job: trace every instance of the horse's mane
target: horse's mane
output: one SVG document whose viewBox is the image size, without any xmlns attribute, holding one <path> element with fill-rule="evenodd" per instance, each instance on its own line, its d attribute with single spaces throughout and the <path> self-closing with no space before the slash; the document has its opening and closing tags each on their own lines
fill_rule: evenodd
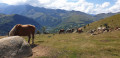
<svg viewBox="0 0 120 58">
<path fill-rule="evenodd" d="M 18 25 L 15 25 L 11 30 L 9 33 L 9 36 L 11 36 L 15 34 L 16 28 L 14 28 Z"/>
</svg>

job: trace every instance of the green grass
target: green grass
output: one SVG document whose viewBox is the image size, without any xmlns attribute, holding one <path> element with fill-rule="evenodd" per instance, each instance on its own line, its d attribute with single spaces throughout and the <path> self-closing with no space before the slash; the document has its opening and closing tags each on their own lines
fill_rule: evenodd
<svg viewBox="0 0 120 58">
<path fill-rule="evenodd" d="M 35 44 L 37 44 L 43 46 L 49 47 L 51 50 L 50 56 L 44 56 L 39 58 L 120 58 L 120 31 L 112 31 L 114 32 L 105 33 L 97 35 L 92 36 L 92 35 L 85 33 L 79 34 L 75 33 L 69 34 L 54 34 L 56 35 L 51 34 L 43 35 L 44 34 L 39 35 L 35 35 Z"/>
</svg>

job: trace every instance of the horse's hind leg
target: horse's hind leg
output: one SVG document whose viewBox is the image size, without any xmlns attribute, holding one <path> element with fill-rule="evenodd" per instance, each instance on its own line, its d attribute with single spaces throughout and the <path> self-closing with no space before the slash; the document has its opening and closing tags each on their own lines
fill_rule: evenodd
<svg viewBox="0 0 120 58">
<path fill-rule="evenodd" d="M 30 45 L 30 40 L 31 36 L 30 34 L 28 37 L 28 42 Z"/>
</svg>

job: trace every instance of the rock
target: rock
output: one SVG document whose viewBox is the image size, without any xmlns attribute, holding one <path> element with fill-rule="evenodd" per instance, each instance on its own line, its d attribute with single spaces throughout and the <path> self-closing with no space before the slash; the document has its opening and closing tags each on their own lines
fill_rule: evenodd
<svg viewBox="0 0 120 58">
<path fill-rule="evenodd" d="M 22 58 L 32 55 L 32 50 L 30 46 L 22 37 L 18 36 L 10 36 L 12 37 L 8 37 L 0 39 L 0 58 Z"/>
</svg>

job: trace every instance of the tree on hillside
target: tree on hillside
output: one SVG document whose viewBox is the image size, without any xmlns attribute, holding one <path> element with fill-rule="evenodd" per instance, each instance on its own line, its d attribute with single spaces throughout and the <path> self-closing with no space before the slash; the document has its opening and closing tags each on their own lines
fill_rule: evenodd
<svg viewBox="0 0 120 58">
<path fill-rule="evenodd" d="M 37 30 L 36 34 L 41 34 L 39 30 Z"/>
<path fill-rule="evenodd" d="M 109 28 L 108 24 L 106 23 L 103 25 L 107 28 Z"/>
<path fill-rule="evenodd" d="M 88 25 L 89 27 L 89 24 Z"/>
<path fill-rule="evenodd" d="M 87 26 L 84 26 L 84 30 L 86 27 Z"/>
<path fill-rule="evenodd" d="M 102 25 L 99 26 L 102 27 Z"/>
</svg>

